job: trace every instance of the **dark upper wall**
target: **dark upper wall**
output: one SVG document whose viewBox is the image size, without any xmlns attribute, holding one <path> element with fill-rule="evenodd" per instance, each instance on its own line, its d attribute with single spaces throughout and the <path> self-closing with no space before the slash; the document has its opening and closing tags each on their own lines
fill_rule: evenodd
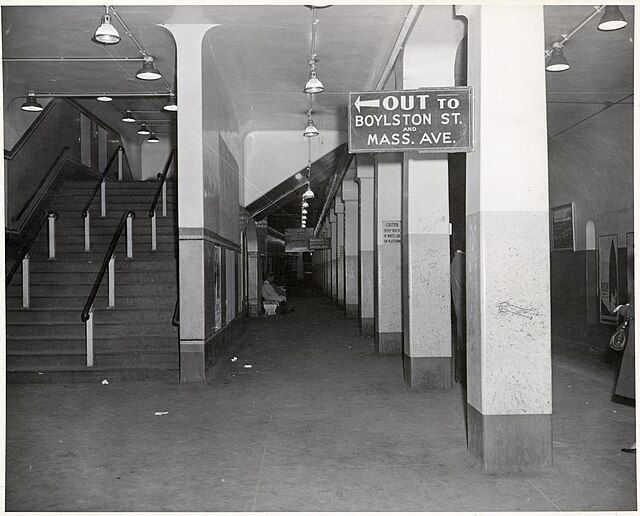
<svg viewBox="0 0 640 516">
<path fill-rule="evenodd" d="M 617 104 L 569 130 L 549 139 L 549 179 L 550 207 L 573 202 L 575 206 L 576 230 L 576 250 L 585 250 L 585 228 L 588 220 L 594 220 L 597 235 L 618 234 L 621 244 L 626 241 L 626 232 L 633 232 L 633 104 Z"/>
</svg>

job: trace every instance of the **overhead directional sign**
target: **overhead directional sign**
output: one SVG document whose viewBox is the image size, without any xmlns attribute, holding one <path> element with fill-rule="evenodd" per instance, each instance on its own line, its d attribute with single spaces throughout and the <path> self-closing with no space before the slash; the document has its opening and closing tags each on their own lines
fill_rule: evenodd
<svg viewBox="0 0 640 516">
<path fill-rule="evenodd" d="M 473 100 L 471 87 L 445 87 L 398 91 L 358 92 L 349 93 L 348 113 L 349 117 L 349 153 L 357 153 L 418 151 L 429 152 L 468 152 L 473 150 L 472 118 Z"/>
</svg>

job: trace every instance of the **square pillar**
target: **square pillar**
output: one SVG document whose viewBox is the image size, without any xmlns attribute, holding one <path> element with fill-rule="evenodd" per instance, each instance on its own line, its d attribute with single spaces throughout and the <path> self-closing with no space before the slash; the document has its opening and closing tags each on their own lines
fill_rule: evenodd
<svg viewBox="0 0 640 516">
<path fill-rule="evenodd" d="M 345 305 L 345 235 L 344 212 L 344 204 L 342 201 L 342 187 L 339 191 L 334 200 L 334 212 L 336 216 L 336 242 L 337 246 L 336 267 L 336 302 L 338 309 L 343 310 Z"/>
<path fill-rule="evenodd" d="M 211 284 L 214 267 L 213 244 L 205 238 L 206 231 L 204 218 L 205 206 L 203 123 L 203 89 L 202 42 L 207 31 L 217 25 L 211 24 L 164 24 L 172 34 L 176 43 L 177 91 L 180 110 L 177 115 L 178 139 L 177 143 L 179 150 L 177 168 L 181 171 L 178 192 L 179 258 L 180 326 L 180 382 L 205 382 L 205 344 L 215 331 L 210 318 L 211 293 L 207 286 Z"/>
<path fill-rule="evenodd" d="M 412 389 L 445 390 L 452 387 L 452 365 L 449 226 L 448 155 L 444 153 L 414 153 L 405 153 L 402 180 L 402 212 L 403 360 L 405 381 Z M 464 21 L 455 17 L 450 6 L 434 6 L 422 11 L 413 28 L 403 51 L 401 75 L 403 89 L 430 87 L 455 86 L 455 64 L 459 46 L 465 34 Z"/>
<path fill-rule="evenodd" d="M 359 239 L 358 235 L 359 231 L 358 200 L 358 185 L 351 179 L 345 178 L 342 185 L 342 197 L 344 205 L 345 229 L 344 245 L 345 251 L 344 263 L 345 285 L 345 316 L 351 319 L 355 319 L 359 318 L 359 272 L 358 251 Z"/>
<path fill-rule="evenodd" d="M 356 162 L 357 170 L 357 176 L 356 180 L 359 184 L 359 257 L 360 329 L 361 335 L 369 337 L 374 336 L 374 261 L 373 257 L 374 241 L 374 162 L 373 155 L 359 154 Z"/>
<path fill-rule="evenodd" d="M 338 239 L 337 218 L 335 213 L 332 209 L 328 216 L 330 224 L 331 238 L 330 260 L 329 264 L 330 272 L 329 270 L 330 284 L 330 297 L 332 302 L 337 302 L 337 269 L 338 247 Z"/>
<path fill-rule="evenodd" d="M 467 156 L 466 265 L 467 303 L 468 449 L 487 472 L 508 472 L 540 469 L 552 465 L 552 412 L 548 176 L 545 71 L 543 6 L 492 5 L 488 6 L 459 6 L 456 11 L 468 19 L 468 81 L 475 91 L 476 150 Z M 503 62 L 510 62 L 509 73 L 504 73 Z M 523 83 L 528 93 L 521 95 Z"/>
<path fill-rule="evenodd" d="M 402 208 L 401 204 L 402 194 L 401 186 L 402 172 L 402 154 L 385 154 L 376 154 L 374 162 L 374 191 L 375 195 L 374 216 L 374 316 L 375 320 L 374 339 L 375 350 L 382 355 L 399 355 L 402 351 L 402 296 L 401 285 L 402 281 L 401 256 L 401 236 L 397 231 L 401 230 Z"/>
</svg>

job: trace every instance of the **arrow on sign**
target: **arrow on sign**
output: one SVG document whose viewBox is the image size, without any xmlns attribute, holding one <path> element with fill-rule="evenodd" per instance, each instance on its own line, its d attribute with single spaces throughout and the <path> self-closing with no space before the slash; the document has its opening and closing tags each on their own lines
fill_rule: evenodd
<svg viewBox="0 0 640 516">
<path fill-rule="evenodd" d="M 380 105 L 380 101 L 379 99 L 369 100 L 365 100 L 361 101 L 359 95 L 354 104 L 360 114 L 360 108 L 363 107 L 379 107 Z"/>
</svg>

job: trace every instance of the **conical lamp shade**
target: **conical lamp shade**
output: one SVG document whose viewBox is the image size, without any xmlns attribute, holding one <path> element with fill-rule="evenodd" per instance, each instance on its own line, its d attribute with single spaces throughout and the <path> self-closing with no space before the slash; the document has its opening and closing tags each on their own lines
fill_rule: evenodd
<svg viewBox="0 0 640 516">
<path fill-rule="evenodd" d="M 156 137 L 155 132 L 151 132 L 151 134 L 147 141 L 151 143 L 158 143 L 159 141 L 160 140 Z"/>
<path fill-rule="evenodd" d="M 305 200 L 312 199 L 316 196 L 310 188 L 310 186 L 308 186 L 308 187 L 304 194 L 303 195 L 303 199 Z"/>
<path fill-rule="evenodd" d="M 101 19 L 100 24 L 96 30 L 93 39 L 98 42 L 105 44 L 115 44 L 119 42 L 121 38 L 116 30 L 111 23 L 111 18 L 109 14 L 104 14 Z"/>
<path fill-rule="evenodd" d="M 140 128 L 137 132 L 138 134 L 143 135 L 149 135 L 150 133 L 149 129 L 147 127 L 145 123 L 141 124 Z"/>
<path fill-rule="evenodd" d="M 306 84 L 304 90 L 307 93 L 321 93 L 324 89 L 322 82 L 317 78 L 317 73 L 312 70 L 309 75 L 309 79 Z"/>
<path fill-rule="evenodd" d="M 625 18 L 621 12 L 618 6 L 605 6 L 605 11 L 598 25 L 598 29 L 604 31 L 611 31 L 620 29 L 626 26 L 627 22 Z"/>
<path fill-rule="evenodd" d="M 549 58 L 548 62 L 546 66 L 546 70 L 553 72 L 564 71 L 570 68 L 570 66 L 568 62 L 564 56 L 562 48 L 554 49 L 554 50 Z"/>
<path fill-rule="evenodd" d="M 129 123 L 133 123 L 136 121 L 135 117 L 133 117 L 131 110 L 126 110 L 125 114 L 122 119 L 123 122 Z"/>
<path fill-rule="evenodd" d="M 160 72 L 156 69 L 152 61 L 145 61 L 142 68 L 136 73 L 136 78 L 143 80 L 158 80 L 161 76 Z"/>
<path fill-rule="evenodd" d="M 174 112 L 178 110 L 178 108 L 175 95 L 171 94 L 169 98 L 165 105 L 163 107 L 164 110 Z"/>
<path fill-rule="evenodd" d="M 20 109 L 24 111 L 35 112 L 39 112 L 43 110 L 43 107 L 38 103 L 34 94 L 28 94 L 27 99 Z"/>
<path fill-rule="evenodd" d="M 305 129 L 303 133 L 304 137 L 314 137 L 319 135 L 319 131 L 318 130 L 315 126 L 312 119 L 310 118 L 309 118 L 307 127 Z"/>
</svg>

